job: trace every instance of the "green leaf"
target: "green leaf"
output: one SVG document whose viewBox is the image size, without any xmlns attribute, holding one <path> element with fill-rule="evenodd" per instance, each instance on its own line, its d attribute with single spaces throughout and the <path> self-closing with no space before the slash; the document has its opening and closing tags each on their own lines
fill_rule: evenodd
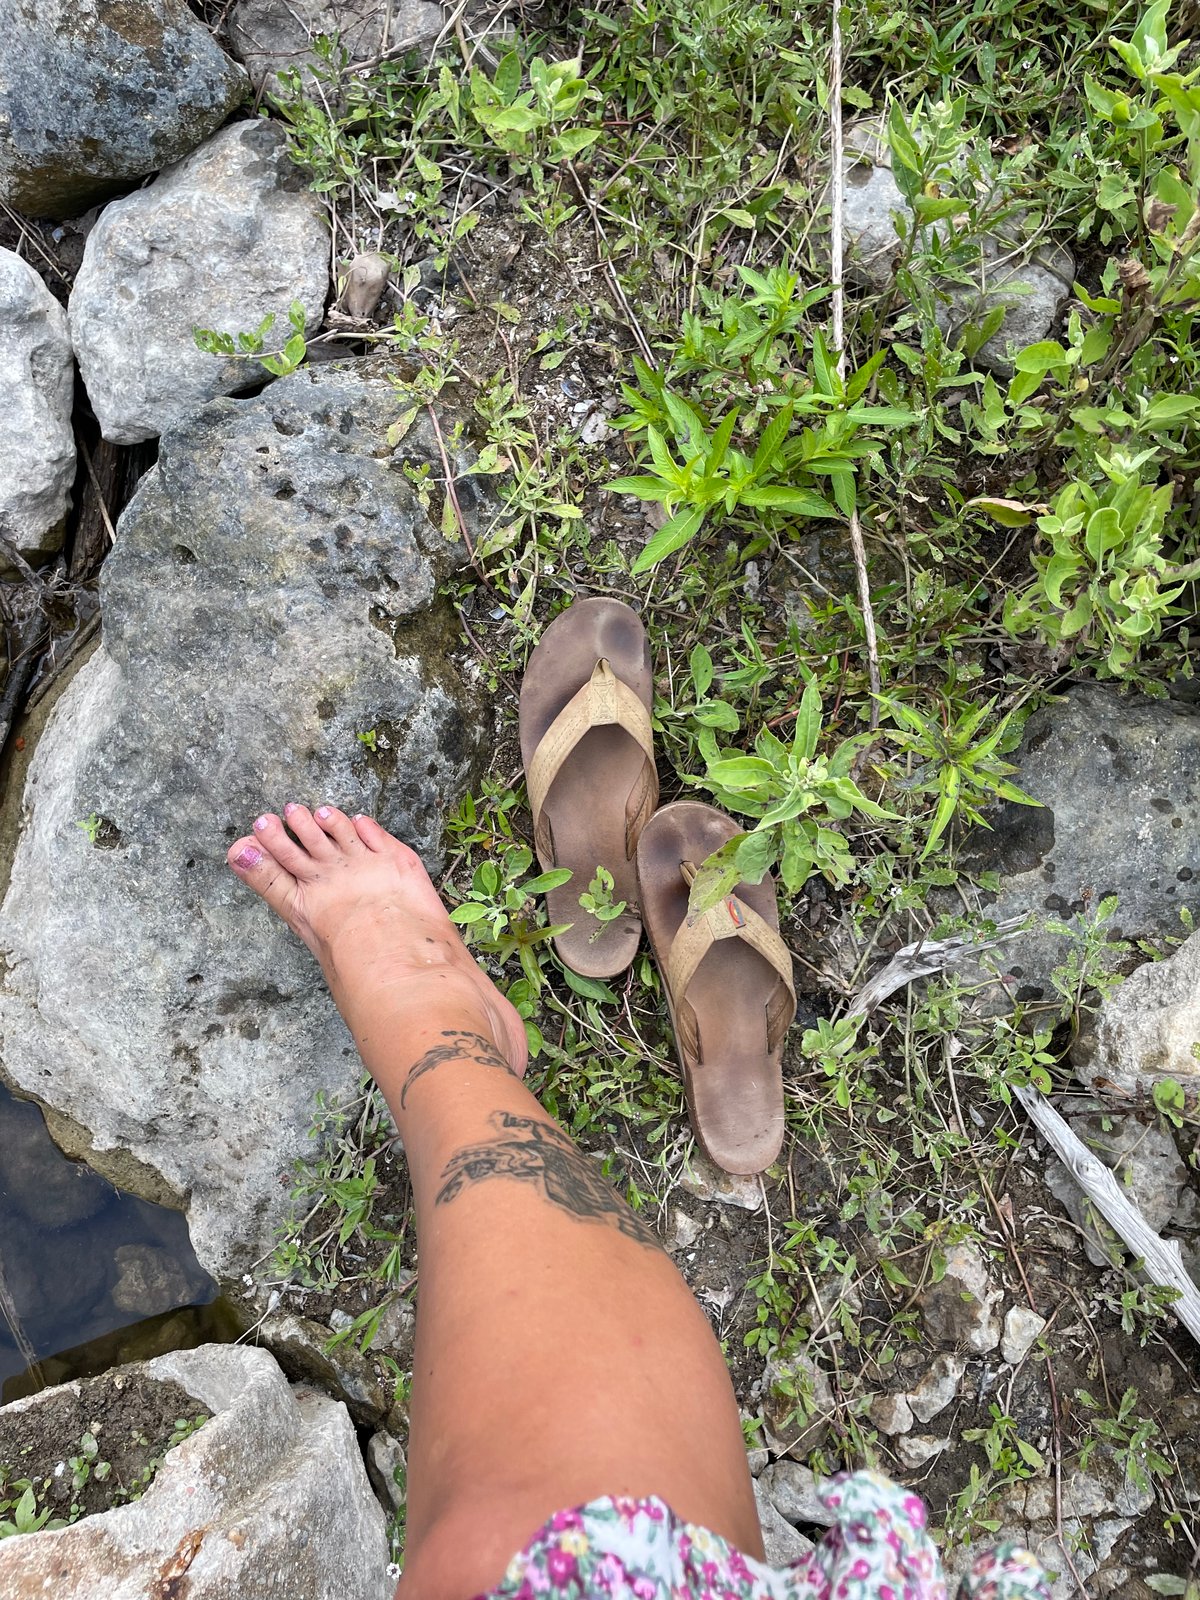
<svg viewBox="0 0 1200 1600">
<path fill-rule="evenodd" d="M 516 51 L 509 51 L 499 62 L 491 85 L 502 104 L 510 104 L 519 92 L 522 76 L 522 66 L 520 58 Z"/>
<path fill-rule="evenodd" d="M 753 508 L 776 509 L 811 518 L 837 518 L 837 511 L 824 498 L 812 491 L 777 485 L 747 488 L 738 497 L 739 504 Z"/>
<path fill-rule="evenodd" d="M 776 776 L 775 768 L 769 762 L 758 757 L 740 756 L 709 763 L 706 780 L 726 788 L 741 790 L 755 788 L 771 782 Z"/>
<path fill-rule="evenodd" d="M 636 558 L 631 570 L 633 575 L 637 575 L 651 568 L 689 542 L 699 530 L 704 518 L 704 508 L 691 507 L 680 510 L 663 525 Z"/>
<path fill-rule="evenodd" d="M 621 477 L 603 486 L 610 492 L 633 494 L 641 499 L 669 503 L 678 498 L 678 490 L 675 486 L 656 477 L 646 476 Z"/>
<path fill-rule="evenodd" d="M 1112 507 L 1105 507 L 1094 511 L 1088 521 L 1085 542 L 1086 547 L 1093 560 L 1099 563 L 1107 552 L 1120 546 L 1124 540 L 1118 512 Z"/>
<path fill-rule="evenodd" d="M 1051 557 L 1042 576 L 1042 584 L 1051 605 L 1061 608 L 1065 603 L 1062 597 L 1063 586 L 1077 577 L 1080 567 L 1079 559 L 1073 555 L 1057 554 Z"/>
<path fill-rule="evenodd" d="M 572 869 L 556 868 L 547 871 L 527 881 L 520 886 L 523 892 L 528 895 L 541 894 L 565 884 L 573 877 Z"/>
<path fill-rule="evenodd" d="M 792 756 L 809 761 L 815 755 L 821 730 L 822 716 L 822 703 L 815 679 L 810 679 L 803 693 L 793 735 Z"/>
<path fill-rule="evenodd" d="M 752 460 L 751 469 L 752 477 L 759 478 L 771 463 L 789 432 L 794 413 L 794 404 L 789 400 L 766 427 L 760 439 Z"/>
<path fill-rule="evenodd" d="M 1042 374 L 1065 361 L 1067 353 L 1056 340 L 1043 340 L 1027 346 L 1018 353 L 1015 359 L 1015 367 L 1018 372 Z"/>
<path fill-rule="evenodd" d="M 702 644 L 697 644 L 690 653 L 689 666 L 697 699 L 704 699 L 714 679 L 714 670 L 710 654 Z"/>
<path fill-rule="evenodd" d="M 706 727 L 714 728 L 728 732 L 736 732 L 740 726 L 740 719 L 735 708 L 722 700 L 712 700 L 698 706 L 692 714 L 695 721 Z"/>
<path fill-rule="evenodd" d="M 551 149 L 554 155 L 560 159 L 573 159 L 590 146 L 600 137 L 601 129 L 597 128 L 565 130 L 554 137 Z"/>
<path fill-rule="evenodd" d="M 468 902 L 457 907 L 450 912 L 450 920 L 457 925 L 468 925 L 482 920 L 491 914 L 491 908 L 476 902 Z"/>
</svg>

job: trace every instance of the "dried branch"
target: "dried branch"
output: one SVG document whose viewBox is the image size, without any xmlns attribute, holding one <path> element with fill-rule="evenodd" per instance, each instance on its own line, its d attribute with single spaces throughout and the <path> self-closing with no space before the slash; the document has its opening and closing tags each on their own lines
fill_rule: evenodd
<svg viewBox="0 0 1200 1600">
<path fill-rule="evenodd" d="M 832 13 L 829 101 L 830 109 L 831 177 L 831 265 L 832 297 L 831 340 L 837 355 L 837 372 L 844 381 L 846 370 L 844 319 L 844 268 L 843 245 L 844 191 L 845 184 L 841 103 L 842 77 L 842 41 L 840 17 L 840 0 L 833 0 Z M 850 515 L 849 532 L 867 648 L 868 672 L 871 694 L 870 729 L 878 727 L 881 683 L 877 634 L 873 611 L 861 525 L 856 511 Z"/>
</svg>

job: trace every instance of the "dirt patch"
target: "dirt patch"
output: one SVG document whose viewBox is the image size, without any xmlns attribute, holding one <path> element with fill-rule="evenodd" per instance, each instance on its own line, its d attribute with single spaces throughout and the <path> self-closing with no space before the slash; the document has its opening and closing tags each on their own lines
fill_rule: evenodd
<svg viewBox="0 0 1200 1600">
<path fill-rule="evenodd" d="M 30 1483 L 39 1511 L 48 1510 L 51 1519 L 73 1522 L 139 1497 L 149 1487 L 167 1451 L 210 1417 L 208 1412 L 179 1384 L 152 1379 L 137 1370 L 123 1369 L 61 1388 L 39 1402 L 0 1412 L 0 1525 L 13 1515 L 14 1506 Z"/>
</svg>

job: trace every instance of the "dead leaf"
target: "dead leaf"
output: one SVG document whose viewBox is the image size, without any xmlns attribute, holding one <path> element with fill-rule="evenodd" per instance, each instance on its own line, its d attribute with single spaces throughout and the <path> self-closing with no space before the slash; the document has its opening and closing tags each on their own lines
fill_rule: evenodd
<svg viewBox="0 0 1200 1600">
<path fill-rule="evenodd" d="M 1027 526 L 1035 516 L 1048 514 L 1050 507 L 1043 503 L 1028 503 L 1013 499 L 987 496 L 978 496 L 966 501 L 967 505 L 983 513 L 1002 526 L 1016 528 Z"/>
</svg>

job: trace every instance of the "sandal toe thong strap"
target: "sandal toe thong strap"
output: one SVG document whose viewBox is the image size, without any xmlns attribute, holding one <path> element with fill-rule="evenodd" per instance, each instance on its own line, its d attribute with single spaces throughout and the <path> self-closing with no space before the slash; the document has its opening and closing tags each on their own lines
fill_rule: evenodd
<svg viewBox="0 0 1200 1600">
<path fill-rule="evenodd" d="M 791 955 L 779 933 L 752 907 L 732 893 L 697 917 L 686 917 L 673 939 L 664 976 L 677 1010 L 686 999 L 687 988 L 706 955 L 722 940 L 736 938 L 750 946 L 774 969 L 780 979 L 766 1007 L 768 1050 L 773 1051 L 783 1038 L 795 1014 L 796 1002 Z M 681 870 L 689 885 L 697 870 L 691 862 L 681 862 Z"/>
<path fill-rule="evenodd" d="M 646 758 L 640 776 L 626 800 L 626 853 L 631 858 L 639 833 L 657 804 L 658 788 L 650 714 L 635 691 L 615 675 L 607 658 L 598 658 L 591 677 L 566 704 L 544 734 L 533 755 L 527 775 L 527 789 L 536 836 L 545 835 L 545 842 L 549 842 L 548 830 L 543 829 L 543 810 L 549 790 L 571 753 L 593 727 L 618 725 L 636 741 Z"/>
</svg>

